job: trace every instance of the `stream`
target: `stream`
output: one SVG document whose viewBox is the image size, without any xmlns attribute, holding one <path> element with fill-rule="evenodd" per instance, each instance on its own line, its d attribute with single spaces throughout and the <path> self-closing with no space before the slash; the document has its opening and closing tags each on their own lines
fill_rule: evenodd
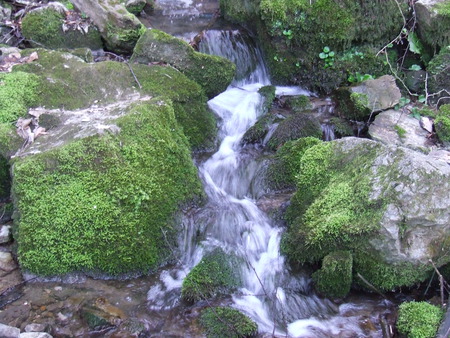
<svg viewBox="0 0 450 338">
<path fill-rule="evenodd" d="M 23 297 L 10 303 L 0 313 L 0 322 L 22 328 L 31 323 L 50 323 L 53 337 L 124 337 L 128 336 L 151 337 L 199 337 L 203 335 L 195 320 L 202 309 L 211 305 L 226 305 L 240 310 L 256 322 L 261 336 L 294 337 L 383 337 L 380 321 L 394 312 L 394 304 L 376 295 L 353 293 L 339 304 L 315 294 L 307 271 L 292 271 L 280 254 L 280 240 L 283 228 L 258 207 L 258 200 L 266 194 L 259 176 L 264 165 L 262 150 L 255 146 L 241 146 L 241 140 L 246 130 L 254 124 L 262 113 L 262 96 L 257 92 L 261 87 L 271 83 L 260 49 L 237 29 L 218 30 L 214 29 L 205 32 L 199 51 L 225 57 L 237 64 L 237 77 L 226 91 L 207 102 L 219 120 L 218 150 L 208 158 L 196 160 L 208 201 L 201 209 L 191 211 L 181 219 L 183 231 L 179 239 L 180 259 L 175 265 L 164 268 L 150 276 L 124 280 L 104 280 L 81 276 L 72 276 L 59 280 L 29 282 L 21 288 Z M 234 294 L 213 301 L 187 305 L 180 300 L 183 279 L 202 257 L 217 248 L 238 256 L 243 264 L 234 267 L 241 272 L 243 284 Z M 161 7 L 155 15 L 146 18 L 147 22 L 157 23 L 162 27 L 172 27 L 172 34 L 188 39 L 194 35 L 187 27 L 194 21 L 196 25 L 204 26 L 211 18 L 216 1 L 186 1 L 159 1 Z M 85 309 L 100 302 L 105 312 L 121 320 L 116 327 L 106 326 L 100 330 L 92 330 L 86 324 Z M 313 94 L 298 87 L 276 87 L 277 96 Z M 325 139 L 334 137 L 328 129 L 324 129 Z"/>
</svg>

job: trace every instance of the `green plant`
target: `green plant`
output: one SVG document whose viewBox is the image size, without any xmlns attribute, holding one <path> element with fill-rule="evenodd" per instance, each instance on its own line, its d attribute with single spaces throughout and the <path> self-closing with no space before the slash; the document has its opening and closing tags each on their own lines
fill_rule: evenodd
<svg viewBox="0 0 450 338">
<path fill-rule="evenodd" d="M 435 126 L 437 134 L 440 140 L 444 142 L 450 142 L 450 104 L 445 104 L 447 105 L 442 105 L 439 110 L 439 114 L 437 116 L 435 120 Z"/>
<path fill-rule="evenodd" d="M 200 318 L 200 323 L 206 332 L 206 336 L 209 338 L 233 338 L 252 337 L 256 335 L 258 328 L 256 323 L 248 317 L 239 311 L 235 309 L 227 307 L 215 307 L 213 308 L 208 308 L 202 311 Z"/>
<path fill-rule="evenodd" d="M 335 59 L 335 52 L 331 51 L 329 47 L 327 46 L 325 46 L 322 51 L 323 52 L 319 53 L 319 58 L 323 60 L 324 60 L 325 64 L 324 68 L 326 68 L 333 67 Z"/>
<path fill-rule="evenodd" d="M 400 333 L 405 335 L 409 338 L 434 338 L 443 316 L 443 310 L 436 306 L 425 302 L 404 302 L 399 307 L 399 312 L 397 324 L 397 328 Z"/>
<path fill-rule="evenodd" d="M 394 107 L 395 110 L 398 110 L 404 107 L 410 103 L 411 102 L 409 98 L 401 97 L 398 104 L 397 103 Z"/>
<path fill-rule="evenodd" d="M 357 83 L 362 82 L 368 80 L 374 79 L 374 77 L 372 75 L 368 74 L 362 74 L 358 72 L 353 73 L 355 74 L 350 74 L 347 80 L 351 83 Z"/>
</svg>

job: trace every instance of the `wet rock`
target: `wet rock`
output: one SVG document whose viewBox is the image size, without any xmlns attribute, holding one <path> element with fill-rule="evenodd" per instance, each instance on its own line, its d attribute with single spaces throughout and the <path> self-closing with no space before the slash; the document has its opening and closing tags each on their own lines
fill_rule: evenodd
<svg viewBox="0 0 450 338">
<path fill-rule="evenodd" d="M 398 104 L 401 97 L 400 91 L 395 82 L 395 78 L 389 74 L 376 79 L 363 81 L 362 83 L 350 87 L 346 87 L 338 89 L 335 94 L 338 102 L 338 111 L 343 117 L 354 120 L 363 121 L 367 121 L 372 113 L 389 109 Z"/>
<path fill-rule="evenodd" d="M 16 265 L 10 252 L 0 252 L 0 270 L 8 272 L 13 270 L 14 268 L 15 270 Z"/>
<path fill-rule="evenodd" d="M 20 329 L 19 329 L 15 327 L 8 326 L 1 323 L 0 324 L 0 337 L 5 338 L 18 338 L 20 335 Z"/>
<path fill-rule="evenodd" d="M 83 307 L 81 311 L 81 315 L 84 320 L 91 329 L 96 330 L 101 330 L 112 327 L 120 325 L 123 320 L 127 318 L 123 311 L 116 307 L 110 304 L 108 300 L 102 297 L 99 297 L 94 301 L 90 304 Z"/>
<path fill-rule="evenodd" d="M 420 38 L 428 45 L 434 49 L 438 49 L 446 46 L 450 44 L 450 15 L 444 7 L 448 2 L 445 0 L 420 0 L 415 3 L 415 9 L 417 17 L 417 25 Z"/>
<path fill-rule="evenodd" d="M 224 58 L 197 52 L 186 42 L 156 29 L 148 29 L 141 37 L 136 45 L 131 58 L 131 61 L 139 63 L 148 64 L 161 62 L 169 64 L 184 73 L 186 76 L 200 84 L 209 98 L 212 98 L 225 90 L 231 82 L 235 74 L 236 66 L 230 61 Z"/>
<path fill-rule="evenodd" d="M 420 121 L 401 111 L 389 110 L 377 115 L 374 121 L 369 128 L 369 135 L 375 140 L 386 144 L 401 145 L 413 149 L 426 152 L 430 150 L 433 144 L 428 137 L 431 134 L 420 126 Z"/>
<path fill-rule="evenodd" d="M 17 327 L 21 327 L 29 317 L 31 308 L 31 306 L 27 303 L 19 305 L 11 305 L 4 309 L 2 309 L 1 318 L 2 322 L 7 323 L 12 326 Z M 4 337 L 1 334 L 0 337 Z"/>
<path fill-rule="evenodd" d="M 47 333 L 43 332 L 26 332 L 20 334 L 19 338 L 52 338 L 53 336 Z"/>
<path fill-rule="evenodd" d="M 53 2 L 48 5 L 42 6 L 28 12 L 22 20 L 22 33 L 26 39 L 30 41 L 33 46 L 38 47 L 43 47 L 51 49 L 66 48 L 71 49 L 85 47 L 95 50 L 104 48 L 103 46 L 100 35 L 96 27 L 92 25 L 89 21 L 78 16 L 74 18 L 69 16 L 76 14 L 70 12 L 61 4 L 57 2 Z"/>
<path fill-rule="evenodd" d="M 3 244 L 8 243 L 11 239 L 11 226 L 7 225 L 4 225 L 0 226 L 0 244 Z"/>
<path fill-rule="evenodd" d="M 72 2 L 79 11 L 86 14 L 98 28 L 102 37 L 105 41 L 107 49 L 117 53 L 130 53 L 133 49 L 137 41 L 145 28 L 135 16 L 127 11 L 121 3 L 113 0 L 73 0 Z"/>
<path fill-rule="evenodd" d="M 127 0 L 125 4 L 126 9 L 131 13 L 135 15 L 136 15 L 140 14 L 146 5 L 147 4 L 147 0 Z"/>
</svg>

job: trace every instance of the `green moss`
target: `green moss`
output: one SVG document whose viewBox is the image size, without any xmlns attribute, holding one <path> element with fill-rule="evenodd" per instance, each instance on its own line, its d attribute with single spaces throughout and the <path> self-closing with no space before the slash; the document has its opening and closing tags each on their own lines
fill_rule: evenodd
<svg viewBox="0 0 450 338">
<path fill-rule="evenodd" d="M 351 252 L 347 251 L 335 251 L 324 257 L 321 269 L 313 273 L 312 277 L 316 287 L 319 292 L 327 297 L 338 298 L 343 298 L 349 293 L 352 282 L 352 274 L 353 260 Z"/>
<path fill-rule="evenodd" d="M 436 132 L 440 140 L 444 142 L 450 142 L 450 104 L 445 104 L 447 105 L 442 105 L 439 110 L 439 112 L 435 120 L 435 126 Z"/>
<path fill-rule="evenodd" d="M 135 27 L 131 28 L 121 28 L 117 25 L 109 24 L 108 22 L 106 29 L 106 36 L 105 43 L 107 48 L 114 51 L 119 52 L 127 53 L 132 51 L 140 37 L 144 34 L 146 30 L 147 30 L 145 26 L 141 24 Z"/>
<path fill-rule="evenodd" d="M 9 173 L 9 165 L 7 160 L 2 156 L 0 156 L 0 200 L 3 198 L 8 197 L 10 192 L 10 185 L 11 181 Z"/>
<path fill-rule="evenodd" d="M 240 281 L 239 271 L 236 271 L 236 257 L 225 254 L 221 249 L 216 249 L 215 251 L 203 257 L 201 261 L 192 269 L 183 281 L 182 290 L 182 298 L 189 302 L 195 302 L 204 299 L 208 299 L 220 294 L 228 294 L 239 285 Z"/>
<path fill-rule="evenodd" d="M 235 309 L 227 307 L 215 307 L 213 308 L 208 308 L 202 311 L 200 319 L 200 323 L 205 331 L 207 338 L 231 338 L 252 337 L 257 334 L 257 324 L 244 314 Z"/>
<path fill-rule="evenodd" d="M 290 116 L 281 122 L 273 134 L 268 143 L 268 147 L 273 150 L 275 150 L 286 142 L 297 139 L 305 137 L 309 137 L 322 138 L 322 132 L 320 124 L 317 120 L 313 114 L 295 114 Z"/>
<path fill-rule="evenodd" d="M 284 251 L 293 260 L 299 262 L 317 262 L 330 252 L 354 247 L 361 238 L 377 230 L 383 210 L 383 202 L 379 200 L 370 200 L 369 195 L 370 191 L 371 163 L 375 159 L 377 146 L 373 143 L 362 149 L 358 149 L 340 158 L 333 155 L 336 143 L 321 143 L 307 149 L 300 161 L 300 169 L 297 178 L 297 191 L 292 199 L 286 215 L 288 222 L 290 226 L 284 237 L 282 246 Z"/>
<path fill-rule="evenodd" d="M 131 66 L 142 87 L 140 90 L 127 64 L 110 61 L 92 64 L 87 64 L 80 59 L 70 54 L 36 49 L 39 59 L 31 63 L 14 67 L 14 71 L 22 71 L 38 75 L 37 104 L 50 108 L 78 109 L 87 107 L 99 101 L 104 104 L 127 98 L 131 94 L 139 90 L 143 94 L 166 97 L 173 101 L 176 117 L 189 140 L 193 149 L 207 148 L 212 146 L 216 131 L 216 123 L 213 113 L 209 111 L 206 104 L 207 98 L 199 85 L 171 67 L 151 66 L 136 64 Z"/>
<path fill-rule="evenodd" d="M 24 142 L 22 138 L 18 135 L 15 129 L 12 124 L 0 123 L 0 155 L 6 158 L 8 158 L 16 152 Z"/>
<path fill-rule="evenodd" d="M 0 123 L 11 123 L 17 120 L 20 116 L 24 116 L 27 112 L 28 108 L 36 104 L 38 100 L 37 96 L 38 86 L 38 77 L 34 75 L 21 72 L 17 72 L 13 73 L 0 73 Z"/>
<path fill-rule="evenodd" d="M 450 78 L 448 75 L 448 70 L 450 66 L 450 44 L 446 47 L 441 49 L 440 54 L 435 55 L 428 65 L 427 69 L 429 73 L 429 77 L 428 90 L 429 93 L 437 93 L 443 90 L 448 90 L 450 87 Z M 445 91 L 438 95 L 434 95 L 432 98 L 432 102 L 436 104 L 439 102 L 439 104 L 450 103 L 450 99 L 448 99 L 448 95 Z"/>
<path fill-rule="evenodd" d="M 257 10 L 258 4 L 251 0 L 220 0 L 220 8 L 221 12 L 225 17 L 229 21 L 241 24 L 247 24 L 253 20 L 254 20 L 257 14 Z"/>
<path fill-rule="evenodd" d="M 317 138 L 311 137 L 306 137 L 293 141 L 286 142 L 282 147 L 278 149 L 273 161 L 270 164 L 268 168 L 268 183 L 271 188 L 276 190 L 291 189 L 295 187 L 295 177 L 300 170 L 301 159 L 306 150 L 313 146 L 322 142 L 322 141 Z"/>
<path fill-rule="evenodd" d="M 276 87 L 271 85 L 269 86 L 264 86 L 259 89 L 258 92 L 263 98 L 264 101 L 263 106 L 263 114 L 267 113 L 269 111 L 276 96 L 275 91 L 276 91 Z"/>
<path fill-rule="evenodd" d="M 408 263 L 397 264 L 385 262 L 382 257 L 367 250 L 363 247 L 354 251 L 354 270 L 360 274 L 370 283 L 380 290 L 391 291 L 401 286 L 411 287 L 420 281 L 423 281 L 430 277 L 432 271 L 432 267 L 425 265 L 415 265 Z M 367 285 L 359 279 L 355 277 L 354 280 L 362 287 L 367 288 Z"/>
<path fill-rule="evenodd" d="M 398 125 L 395 125 L 394 128 L 397 133 L 397 134 L 401 140 L 402 139 L 406 136 L 406 130 Z"/>
<path fill-rule="evenodd" d="M 399 313 L 397 323 L 397 328 L 400 333 L 407 336 L 409 338 L 430 338 L 435 337 L 437 331 L 444 314 L 443 310 L 436 306 L 425 302 L 404 302 L 399 307 Z"/>
<path fill-rule="evenodd" d="M 102 44 L 99 31 L 91 26 L 87 34 L 85 34 L 77 30 L 69 30 L 64 32 L 62 28 L 66 15 L 51 7 L 46 8 L 33 11 L 27 14 L 22 21 L 22 33 L 26 39 L 30 41 L 33 46 L 42 47 L 53 49 L 64 48 L 72 48 L 87 47 L 96 50 L 102 48 Z"/>
<path fill-rule="evenodd" d="M 174 232 L 173 217 L 180 205 L 201 194 L 201 188 L 196 169 L 191 160 L 187 141 L 177 123 L 170 102 L 155 98 L 152 102 L 138 104 L 129 108 L 126 115 L 115 120 L 121 132 L 117 135 L 106 134 L 72 142 L 62 147 L 15 161 L 13 190 L 16 200 L 18 235 L 18 258 L 23 269 L 41 275 L 61 274 L 76 271 L 97 271 L 114 275 L 130 272 L 146 272 L 157 267 L 170 256 L 164 232 L 169 240 Z"/>
<path fill-rule="evenodd" d="M 443 16 L 450 17 L 450 3 L 448 2 L 442 2 L 436 4 L 436 10 L 438 14 Z"/>
<path fill-rule="evenodd" d="M 286 102 L 288 106 L 292 111 L 296 113 L 305 111 L 306 110 L 312 109 L 312 105 L 308 96 L 302 95 L 294 97 L 288 98 Z"/>
<path fill-rule="evenodd" d="M 347 121 L 343 119 L 335 117 L 334 117 L 330 119 L 330 123 L 332 124 L 334 131 L 337 137 L 341 137 L 352 136 L 354 135 L 353 128 L 349 125 Z"/>
</svg>

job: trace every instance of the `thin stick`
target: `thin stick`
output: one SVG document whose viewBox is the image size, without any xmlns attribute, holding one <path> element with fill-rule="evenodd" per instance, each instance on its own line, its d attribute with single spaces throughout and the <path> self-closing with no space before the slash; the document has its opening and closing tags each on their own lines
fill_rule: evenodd
<svg viewBox="0 0 450 338">
<path fill-rule="evenodd" d="M 389 298 L 385 295 L 369 282 L 358 272 L 357 275 L 368 287 L 386 299 L 388 299 Z"/>
<path fill-rule="evenodd" d="M 133 70 L 131 66 L 125 58 L 123 58 L 123 57 L 111 52 L 105 52 L 105 54 L 109 54 L 117 58 L 122 60 L 128 67 L 130 71 L 133 76 L 135 81 L 140 89 L 142 89 L 142 87 Z"/>
</svg>

